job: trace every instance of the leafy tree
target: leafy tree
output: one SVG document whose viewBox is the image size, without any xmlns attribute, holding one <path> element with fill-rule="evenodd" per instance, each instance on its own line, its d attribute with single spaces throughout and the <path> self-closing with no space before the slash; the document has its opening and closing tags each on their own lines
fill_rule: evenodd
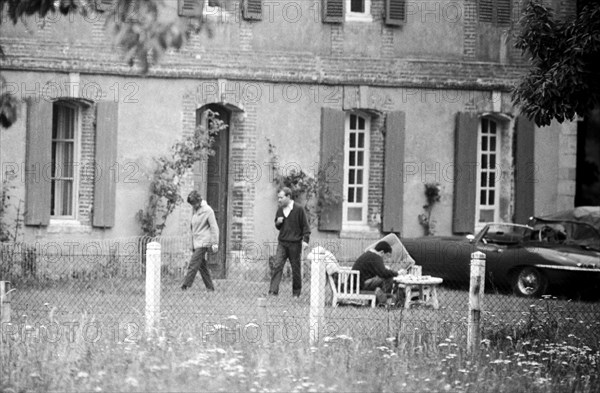
<svg viewBox="0 0 600 393">
<path fill-rule="evenodd" d="M 600 1 L 587 1 L 574 18 L 563 20 L 556 18 L 552 9 L 544 5 L 541 0 L 531 0 L 525 8 L 523 17 L 520 21 L 521 31 L 515 43 L 516 47 L 529 54 L 532 66 L 528 73 L 513 91 L 512 96 L 515 103 L 521 106 L 521 111 L 539 126 L 549 125 L 554 118 L 559 122 L 574 119 L 575 115 L 584 116 L 600 105 Z"/>
<path fill-rule="evenodd" d="M 198 16 L 193 18 L 168 17 L 167 7 L 164 0 L 114 0 L 110 8 L 97 7 L 100 1 L 94 0 L 0 0 L 0 11 L 5 11 L 10 21 L 14 24 L 18 23 L 23 17 L 38 15 L 41 19 L 52 13 L 60 13 L 64 15 L 78 13 L 85 17 L 92 13 L 106 13 L 106 28 L 113 35 L 115 43 L 123 52 L 124 60 L 133 65 L 138 62 L 143 73 L 147 72 L 150 65 L 157 62 L 162 54 L 169 49 L 179 50 L 192 33 L 198 32 L 205 27 L 210 28 L 201 15 L 201 2 L 197 2 Z M 17 101 L 7 93 L 3 93 L 0 97 L 0 125 L 6 128 L 10 127 L 17 117 Z M 225 6 L 227 0 L 210 0 L 210 4 L 214 6 Z M 0 46 L 0 56 L 4 57 L 4 52 Z M 5 81 L 0 76 L 0 85 Z"/>
</svg>

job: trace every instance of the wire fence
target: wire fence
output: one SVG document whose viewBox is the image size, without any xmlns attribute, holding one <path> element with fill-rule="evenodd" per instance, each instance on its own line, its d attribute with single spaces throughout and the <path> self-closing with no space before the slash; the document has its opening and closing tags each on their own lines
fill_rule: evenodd
<svg viewBox="0 0 600 393">
<path fill-rule="evenodd" d="M 215 292 L 207 291 L 199 276 L 189 290 L 182 291 L 181 286 L 191 255 L 188 237 L 133 237 L 120 239 L 51 241 L 31 243 L 3 243 L 0 247 L 0 281 L 8 281 L 14 290 L 11 294 L 12 326 L 54 326 L 53 334 L 65 333 L 75 324 L 94 323 L 90 336 L 101 331 L 123 340 L 141 334 L 144 325 L 146 284 L 146 247 L 152 240 L 161 244 L 160 312 L 161 328 L 167 330 L 188 329 L 204 339 L 228 341 L 264 339 L 294 341 L 307 340 L 310 334 L 309 317 L 311 290 L 324 291 L 325 300 L 324 323 L 319 332 L 322 338 L 355 337 L 409 341 L 420 347 L 434 346 L 449 337 L 459 340 L 466 338 L 469 297 L 468 289 L 445 283 L 438 289 L 439 308 L 417 306 L 406 309 L 399 305 L 371 308 L 355 300 L 333 307 L 332 302 L 333 293 L 328 283 L 319 288 L 311 288 L 310 262 L 304 254 L 302 273 L 302 294 L 299 298 L 292 297 L 291 272 L 287 263 L 278 297 L 268 296 L 271 255 L 258 256 L 241 247 L 228 253 L 225 279 L 214 279 Z M 600 303 L 556 298 L 531 299 L 512 296 L 510 288 L 487 286 L 482 315 L 482 339 L 514 339 L 539 326 L 548 325 L 579 338 L 595 348 L 600 348 Z M 330 250 L 342 265 L 349 266 L 375 239 L 315 241 L 308 249 L 320 246 Z"/>
</svg>

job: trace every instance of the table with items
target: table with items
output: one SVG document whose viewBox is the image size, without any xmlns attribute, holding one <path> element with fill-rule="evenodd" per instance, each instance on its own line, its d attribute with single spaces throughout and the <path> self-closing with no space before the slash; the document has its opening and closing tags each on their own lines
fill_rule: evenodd
<svg viewBox="0 0 600 393">
<path fill-rule="evenodd" d="M 409 309 L 413 305 L 421 305 L 430 306 L 434 309 L 439 309 L 439 305 L 437 287 L 443 282 L 442 278 L 425 275 L 426 276 L 407 274 L 402 274 L 394 277 L 394 290 L 398 296 L 400 291 L 404 291 L 404 308 Z"/>
</svg>

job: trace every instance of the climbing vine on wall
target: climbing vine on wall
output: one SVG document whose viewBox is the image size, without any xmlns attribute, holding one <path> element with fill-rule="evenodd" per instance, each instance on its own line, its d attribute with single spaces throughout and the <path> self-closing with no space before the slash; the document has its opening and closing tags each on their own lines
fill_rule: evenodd
<svg viewBox="0 0 600 393">
<path fill-rule="evenodd" d="M 212 147 L 215 135 L 228 126 L 218 117 L 218 113 L 207 110 L 207 118 L 208 130 L 202 125 L 197 126 L 193 135 L 186 137 L 172 146 L 170 155 L 157 158 L 156 162 L 157 166 L 153 174 L 150 186 L 150 195 L 145 208 L 138 211 L 136 217 L 145 235 L 150 236 L 159 236 L 165 227 L 167 218 L 183 200 L 181 193 L 181 183 L 184 176 L 197 162 L 204 161 L 214 154 Z"/>
</svg>

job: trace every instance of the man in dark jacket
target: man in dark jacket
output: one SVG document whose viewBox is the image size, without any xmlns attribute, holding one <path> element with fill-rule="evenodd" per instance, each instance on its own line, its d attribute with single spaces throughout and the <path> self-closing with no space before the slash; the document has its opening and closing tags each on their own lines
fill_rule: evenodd
<svg viewBox="0 0 600 393">
<path fill-rule="evenodd" d="M 290 260 L 292 271 L 292 284 L 293 296 L 299 297 L 302 285 L 301 266 L 301 256 L 303 248 L 308 246 L 310 234 L 310 228 L 306 214 L 303 207 L 295 203 L 292 199 L 291 190 L 287 187 L 283 187 L 278 193 L 278 201 L 279 207 L 276 213 L 275 222 L 275 226 L 279 230 L 277 250 L 273 267 L 269 292 L 270 295 L 278 295 L 281 280 L 284 266 L 287 259 Z"/>
<path fill-rule="evenodd" d="M 383 256 L 387 257 L 391 256 L 392 250 L 391 246 L 385 241 L 379 241 L 373 249 L 369 249 L 358 258 L 353 265 L 352 270 L 358 270 L 360 273 L 360 289 L 367 291 L 375 291 L 378 296 L 378 302 L 381 302 L 379 298 L 381 294 L 377 292 L 391 293 L 393 286 L 393 278 L 398 275 L 398 272 L 387 268 L 384 263 Z"/>
</svg>

